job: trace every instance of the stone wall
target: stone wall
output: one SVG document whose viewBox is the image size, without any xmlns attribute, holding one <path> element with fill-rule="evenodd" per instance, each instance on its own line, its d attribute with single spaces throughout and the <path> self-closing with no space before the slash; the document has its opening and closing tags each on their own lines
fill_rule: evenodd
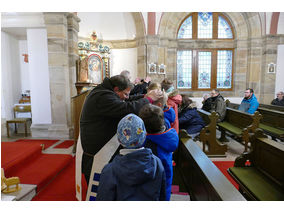
<svg viewBox="0 0 284 213">
<path fill-rule="evenodd" d="M 44 13 L 44 18 L 47 31 L 48 43 L 48 59 L 50 78 L 51 104 L 52 118 L 52 124 L 48 130 L 49 137 L 66 138 L 72 137 L 71 110 L 71 97 L 76 95 L 75 83 L 76 79 L 76 61 L 78 58 L 77 48 L 79 24 L 79 20 L 76 15 L 69 13 L 53 13 Z"/>
</svg>

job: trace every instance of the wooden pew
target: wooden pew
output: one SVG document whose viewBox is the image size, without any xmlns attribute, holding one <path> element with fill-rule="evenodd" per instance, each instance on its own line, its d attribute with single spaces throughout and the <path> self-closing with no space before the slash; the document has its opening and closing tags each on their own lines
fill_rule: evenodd
<svg viewBox="0 0 284 213">
<path fill-rule="evenodd" d="M 259 107 L 268 109 L 277 111 L 281 111 L 284 112 L 284 107 L 282 106 L 273 105 L 269 104 L 271 105 L 265 104 L 259 104 Z"/>
<path fill-rule="evenodd" d="M 259 127 L 268 135 L 270 135 L 274 140 L 277 138 L 283 141 L 284 139 L 284 112 L 273 110 L 275 107 L 274 105 L 268 105 L 260 104 L 260 107 L 258 107 L 257 111 L 259 111 L 262 116 L 262 118 L 260 121 Z M 227 98 L 226 103 L 227 107 L 232 107 L 236 109 L 238 109 L 239 104 L 231 103 Z M 276 106 L 276 107 L 276 109 L 282 107 Z M 272 106 L 269 108 L 267 107 Z M 268 108 L 263 108 L 266 107 Z"/>
<path fill-rule="evenodd" d="M 226 101 L 226 106 L 230 108 L 238 110 L 240 104 L 235 103 L 231 103 L 227 98 L 226 100 L 225 103 Z"/>
<path fill-rule="evenodd" d="M 272 201 L 280 200 L 284 201 L 284 145 L 281 144 L 269 139 L 263 134 L 261 130 L 257 130 L 250 138 L 252 145 L 252 150 L 248 153 L 244 153 L 235 160 L 234 166 L 228 169 L 229 174 L 234 178 L 239 185 L 239 189 L 242 194 L 249 200 L 253 200 Z M 246 161 L 250 161 L 250 165 L 246 165 Z"/>
<path fill-rule="evenodd" d="M 263 117 L 260 122 L 259 127 L 260 128 L 268 135 L 270 135 L 274 141 L 276 137 L 277 138 L 284 142 L 284 112 L 260 108 L 258 110 L 261 114 Z"/>
<path fill-rule="evenodd" d="M 249 138 L 249 133 L 253 133 L 259 126 L 259 122 L 262 117 L 258 111 L 256 111 L 253 115 L 246 113 L 227 107 L 226 111 L 226 115 L 223 121 L 217 124 L 218 127 L 221 132 L 221 136 L 220 141 L 223 142 L 227 141 L 226 136 L 225 138 L 226 132 L 226 131 L 229 132 L 234 135 L 239 142 L 245 146 L 245 150 L 246 152 L 248 148 Z"/>
<path fill-rule="evenodd" d="M 201 131 L 200 134 L 199 138 L 203 145 L 203 151 L 207 156 L 212 157 L 222 157 L 226 156 L 227 146 L 226 144 L 221 144 L 217 138 L 216 137 L 216 126 L 219 115 L 215 112 L 210 113 L 201 109 L 198 109 L 197 111 L 204 121 L 206 125 Z"/>
<path fill-rule="evenodd" d="M 284 107 L 275 105 L 261 104 L 260 102 L 258 109 L 267 109 L 277 111 L 284 112 Z M 226 106 L 234 109 L 238 109 L 240 104 L 235 103 L 231 103 L 228 98 L 227 100 L 226 98 Z"/>
<path fill-rule="evenodd" d="M 178 174 L 180 175 L 187 192 L 189 193 L 191 200 L 198 201 L 245 201 L 245 199 L 239 192 L 227 179 L 213 163 L 205 154 L 195 142 L 189 136 L 186 131 L 180 130 L 180 141 L 178 149 L 175 153 L 174 157 L 176 164 L 176 169 Z"/>
<path fill-rule="evenodd" d="M 73 147 L 73 151 L 75 154 L 76 150 L 76 144 L 78 139 L 80 128 L 80 118 L 83 105 L 86 97 L 89 93 L 92 90 L 88 90 L 83 92 L 82 93 L 71 98 L 71 105 L 72 119 L 72 123 L 74 127 L 74 140 L 75 142 Z"/>
</svg>

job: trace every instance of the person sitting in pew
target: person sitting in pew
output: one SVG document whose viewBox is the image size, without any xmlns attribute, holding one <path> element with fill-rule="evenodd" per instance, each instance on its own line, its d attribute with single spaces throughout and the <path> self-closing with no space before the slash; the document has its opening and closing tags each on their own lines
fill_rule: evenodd
<svg viewBox="0 0 284 213">
<path fill-rule="evenodd" d="M 239 107 L 239 110 L 245 112 L 249 113 L 250 114 L 254 114 L 254 113 L 258 108 L 259 104 L 257 99 L 254 93 L 253 89 L 249 88 L 247 88 L 244 93 L 244 97 Z"/>
<path fill-rule="evenodd" d="M 211 94 L 211 107 L 209 111 L 210 112 L 211 112 L 215 111 L 219 116 L 218 122 L 223 121 L 224 117 L 225 119 L 226 111 L 226 104 L 223 97 L 220 94 L 219 90 L 215 89 L 213 89 L 210 94 Z"/>
<path fill-rule="evenodd" d="M 116 155 L 113 161 L 105 166 L 104 167 L 100 176 L 100 181 L 96 200 L 99 201 L 164 201 L 166 197 L 165 194 L 165 171 L 162 163 L 160 159 L 152 153 L 151 149 L 145 148 L 143 146 L 146 136 L 146 130 L 142 119 L 133 114 L 129 114 L 121 119 L 118 125 L 117 132 L 117 138 L 119 143 L 123 146 L 118 155 Z"/>
<path fill-rule="evenodd" d="M 273 105 L 284 106 L 284 92 L 282 91 L 281 91 L 276 94 L 277 96 L 277 98 L 273 100 L 272 100 L 271 104 Z"/>
<path fill-rule="evenodd" d="M 185 129 L 189 135 L 193 138 L 197 136 L 205 125 L 204 121 L 203 120 L 197 111 L 196 104 L 196 103 L 191 100 L 187 95 L 182 94 L 182 103 L 179 108 L 179 115 L 178 113 L 179 121 L 179 125 L 180 129 Z"/>
<path fill-rule="evenodd" d="M 202 103 L 203 105 L 201 109 L 206 111 L 209 112 L 211 108 L 212 97 L 211 99 L 210 94 L 206 93 L 203 95 L 203 99 Z"/>
<path fill-rule="evenodd" d="M 171 188 L 173 176 L 172 153 L 177 149 L 179 141 L 178 135 L 175 129 L 171 128 L 167 130 L 164 124 L 164 114 L 161 108 L 157 106 L 151 104 L 147 104 L 139 111 L 139 116 L 144 122 L 147 134 L 144 146 L 146 148 L 150 148 L 154 154 L 160 158 L 165 169 L 166 177 L 166 200 L 169 201 L 171 196 Z"/>
</svg>

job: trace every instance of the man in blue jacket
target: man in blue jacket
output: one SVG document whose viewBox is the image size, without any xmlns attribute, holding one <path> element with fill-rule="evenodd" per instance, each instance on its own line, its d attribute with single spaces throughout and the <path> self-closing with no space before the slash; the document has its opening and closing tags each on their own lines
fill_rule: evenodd
<svg viewBox="0 0 284 213">
<path fill-rule="evenodd" d="M 253 89 L 249 88 L 247 88 L 245 92 L 245 96 L 240 105 L 239 108 L 240 111 L 246 112 L 250 114 L 254 114 L 254 113 L 258 108 L 259 104 L 255 95 Z"/>
</svg>

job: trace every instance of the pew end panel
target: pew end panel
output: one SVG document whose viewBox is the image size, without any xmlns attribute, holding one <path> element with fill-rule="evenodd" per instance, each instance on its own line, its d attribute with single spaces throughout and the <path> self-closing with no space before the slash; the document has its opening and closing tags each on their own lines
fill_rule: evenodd
<svg viewBox="0 0 284 213">
<path fill-rule="evenodd" d="M 223 142 L 229 141 L 226 137 L 226 132 L 228 132 L 232 134 L 232 135 L 236 137 L 236 140 L 245 146 L 245 153 L 248 149 L 249 145 L 249 133 L 254 133 L 257 128 L 258 128 L 260 119 L 262 118 L 262 116 L 259 112 L 255 112 L 253 115 L 237 110 L 228 107 L 227 106 L 225 119 L 221 122 L 217 124 L 218 127 L 221 132 L 221 136 L 219 140 Z"/>
<path fill-rule="evenodd" d="M 209 157 L 226 157 L 227 148 L 227 144 L 221 144 L 217 138 L 216 137 L 216 126 L 219 115 L 215 112 L 211 113 L 198 108 L 198 112 L 204 121 L 206 125 L 201 131 L 200 134 L 200 141 L 202 142 L 203 148 L 203 152 Z"/>
</svg>

